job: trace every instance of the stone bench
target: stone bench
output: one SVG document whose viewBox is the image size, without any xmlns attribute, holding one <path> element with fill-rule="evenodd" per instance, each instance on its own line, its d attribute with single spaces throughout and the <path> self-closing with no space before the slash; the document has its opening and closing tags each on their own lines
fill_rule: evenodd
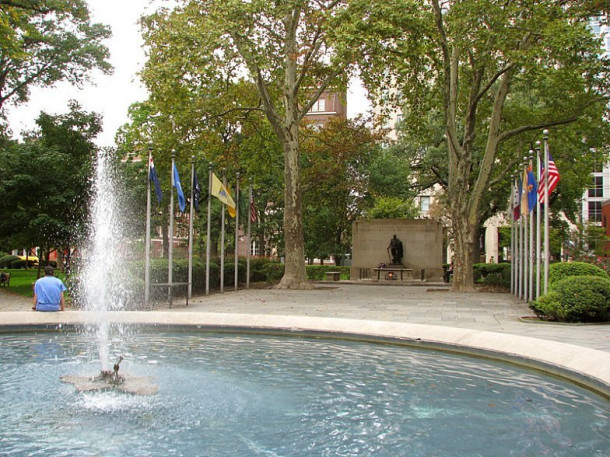
<svg viewBox="0 0 610 457">
<path fill-rule="evenodd" d="M 340 272 L 336 271 L 329 271 L 325 273 L 327 280 L 338 281 L 340 280 Z"/>
</svg>

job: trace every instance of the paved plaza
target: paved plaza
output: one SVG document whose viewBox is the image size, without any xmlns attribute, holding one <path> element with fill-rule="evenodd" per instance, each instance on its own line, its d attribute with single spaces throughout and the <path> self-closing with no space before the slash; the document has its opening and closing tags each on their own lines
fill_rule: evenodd
<svg viewBox="0 0 610 457">
<path fill-rule="evenodd" d="M 507 352 L 519 359 L 533 359 L 593 377 L 606 385 L 610 395 L 610 324 L 561 324 L 536 321 L 526 303 L 510 294 L 489 292 L 455 293 L 443 284 L 398 285 L 342 282 L 317 282 L 312 290 L 291 291 L 262 288 L 234 290 L 193 297 L 185 307 L 184 299 L 176 299 L 171 309 L 164 303 L 155 304 L 150 310 L 112 312 L 112 320 L 119 322 L 131 323 L 270 328 L 364 335 L 427 341 L 500 353 Z M 78 324 L 91 321 L 85 312 L 72 310 L 56 313 L 40 313 L 31 310 L 31 300 L 0 288 L 0 325 Z"/>
</svg>

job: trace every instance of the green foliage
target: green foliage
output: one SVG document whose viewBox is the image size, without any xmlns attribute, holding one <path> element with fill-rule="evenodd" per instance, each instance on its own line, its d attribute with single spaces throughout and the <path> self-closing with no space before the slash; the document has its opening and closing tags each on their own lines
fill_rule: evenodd
<svg viewBox="0 0 610 457">
<path fill-rule="evenodd" d="M 0 218 L 0 238 L 13 247 L 39 246 L 46 254 L 52 247 L 61 249 L 75 244 L 84 231 L 88 216 L 91 179 L 96 149 L 93 140 L 101 130 L 101 121 L 98 114 L 85 112 L 77 103 L 70 103 L 70 113 L 59 115 L 41 113 L 37 120 L 38 131 L 30 132 L 23 143 L 12 142 L 0 151 L 0 211 L 5 217 Z"/>
<path fill-rule="evenodd" d="M 336 271 L 340 272 L 340 279 L 350 279 L 350 267 L 345 266 L 329 265 L 307 265 L 306 267 L 307 275 L 308 279 L 316 281 L 326 280 L 326 272 Z"/>
<path fill-rule="evenodd" d="M 6 255 L 0 258 L 0 268 L 6 268 L 11 265 L 13 261 L 19 260 L 19 257 L 15 255 Z"/>
<path fill-rule="evenodd" d="M 368 211 L 366 215 L 368 219 L 411 219 L 419 216 L 419 211 L 412 200 L 408 201 L 402 199 L 398 197 L 380 197 L 375 200 L 374 206 Z"/>
<path fill-rule="evenodd" d="M 533 302 L 530 306 L 538 316 L 551 320 L 566 322 L 604 322 L 610 318 L 610 279 L 598 276 L 571 276 L 557 281 L 553 286 L 553 291 Z"/>
<path fill-rule="evenodd" d="M 110 55 L 103 41 L 111 36 L 108 26 L 91 23 L 87 2 L 83 0 L 38 0 L 34 2 L 30 1 L 9 2 L 0 8 L 0 68 L 2 75 L 0 79 L 0 109 L 5 101 L 9 100 L 17 104 L 28 100 L 30 86 L 51 86 L 62 80 L 78 85 L 87 79 L 87 72 L 93 69 L 99 69 L 106 73 L 110 72 L 111 66 L 106 60 Z"/>
<path fill-rule="evenodd" d="M 474 276 L 475 282 L 484 284 L 490 286 L 496 286 L 508 289 L 510 288 L 511 280 L 511 263 L 480 263 L 474 265 Z"/>
<path fill-rule="evenodd" d="M 285 264 L 278 262 L 270 262 L 262 266 L 260 272 L 265 275 L 267 282 L 271 283 L 275 283 L 280 281 L 284 274 L 285 268 Z"/>
<path fill-rule="evenodd" d="M 549 265 L 549 286 L 554 289 L 556 283 L 566 278 L 576 276 L 596 276 L 604 278 L 608 278 L 608 273 L 602 269 L 594 265 L 583 262 L 560 262 Z"/>
</svg>

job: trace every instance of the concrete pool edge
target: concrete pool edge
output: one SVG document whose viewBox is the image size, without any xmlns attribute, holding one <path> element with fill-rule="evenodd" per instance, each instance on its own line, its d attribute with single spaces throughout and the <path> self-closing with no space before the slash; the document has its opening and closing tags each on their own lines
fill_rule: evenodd
<svg viewBox="0 0 610 457">
<path fill-rule="evenodd" d="M 177 313 L 165 312 L 118 311 L 107 313 L 107 320 L 112 323 L 153 326 L 167 326 L 254 331 L 274 331 L 354 338 L 365 340 L 389 341 L 492 358 L 543 370 L 589 388 L 610 399 L 610 353 L 575 345 L 548 340 L 512 334 L 435 325 L 355 319 L 282 315 L 188 312 Z M 2 313 L 0 328 L 7 328 L 91 324 L 97 322 L 99 316 L 95 312 L 67 311 L 59 313 L 38 313 L 29 311 Z"/>
</svg>

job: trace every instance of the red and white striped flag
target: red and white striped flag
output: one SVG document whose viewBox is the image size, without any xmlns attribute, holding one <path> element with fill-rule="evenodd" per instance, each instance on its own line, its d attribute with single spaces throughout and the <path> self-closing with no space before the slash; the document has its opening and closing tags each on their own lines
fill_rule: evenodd
<svg viewBox="0 0 610 457">
<path fill-rule="evenodd" d="M 555 163 L 551 155 L 549 154 L 548 192 L 549 196 L 556 187 L 560 179 L 559 173 Z M 542 179 L 540 180 L 538 190 L 538 197 L 541 204 L 545 204 L 545 188 L 546 170 L 543 168 L 541 172 Z"/>
</svg>

